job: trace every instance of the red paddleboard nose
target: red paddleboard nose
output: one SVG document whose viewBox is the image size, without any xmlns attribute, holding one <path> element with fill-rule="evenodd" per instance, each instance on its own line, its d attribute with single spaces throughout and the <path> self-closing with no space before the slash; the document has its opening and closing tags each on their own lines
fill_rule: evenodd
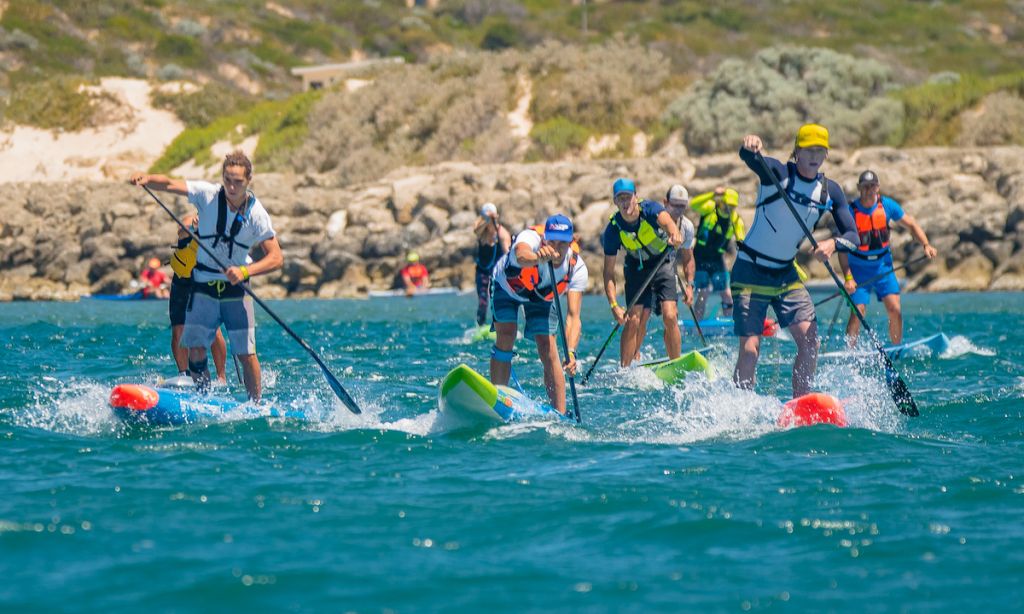
<svg viewBox="0 0 1024 614">
<path fill-rule="evenodd" d="M 778 329 L 778 325 L 776 322 L 769 319 L 765 319 L 763 325 L 762 336 L 770 337 L 774 336 Z"/>
<path fill-rule="evenodd" d="M 840 427 L 847 426 L 845 411 L 840 401 L 833 396 L 823 393 L 811 393 L 786 402 L 777 421 L 779 427 L 800 426 L 806 426 L 816 424 L 830 424 Z"/>
<path fill-rule="evenodd" d="M 110 396 L 109 403 L 111 407 L 143 411 L 151 409 L 157 405 L 159 398 L 159 393 L 155 390 L 147 386 L 131 384 L 122 384 L 114 387 Z"/>
</svg>

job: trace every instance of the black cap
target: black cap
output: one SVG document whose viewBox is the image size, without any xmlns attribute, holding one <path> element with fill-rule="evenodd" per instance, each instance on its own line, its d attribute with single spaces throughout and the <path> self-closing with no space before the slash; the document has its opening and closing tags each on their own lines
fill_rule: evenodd
<svg viewBox="0 0 1024 614">
<path fill-rule="evenodd" d="M 858 185 L 869 184 L 873 183 L 878 184 L 879 180 L 877 176 L 873 171 L 869 170 L 865 170 L 859 177 L 858 181 Z"/>
</svg>

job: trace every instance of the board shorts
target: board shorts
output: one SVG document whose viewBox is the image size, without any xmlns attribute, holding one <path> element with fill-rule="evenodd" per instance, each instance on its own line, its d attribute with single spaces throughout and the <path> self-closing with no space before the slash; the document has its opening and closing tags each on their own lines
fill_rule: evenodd
<svg viewBox="0 0 1024 614">
<path fill-rule="evenodd" d="M 720 292 L 726 290 L 730 285 L 730 274 L 723 267 L 719 267 L 716 262 L 716 266 L 698 266 L 695 272 L 693 287 L 698 290 L 706 289 L 710 286 L 714 292 Z"/>
<path fill-rule="evenodd" d="M 171 327 L 185 325 L 186 313 L 191 293 L 192 283 L 191 278 L 184 278 L 174 275 L 171 284 L 168 305 L 168 313 Z"/>
<path fill-rule="evenodd" d="M 787 266 L 777 269 L 759 266 L 743 258 L 737 258 L 732 270 L 731 288 L 734 299 L 734 333 L 741 337 L 762 335 L 768 307 L 772 306 L 780 327 L 785 328 L 797 323 L 816 321 L 816 313 L 809 293 L 801 281 L 795 266 Z"/>
<path fill-rule="evenodd" d="M 856 305 L 867 305 L 870 301 L 870 294 L 873 289 L 878 301 L 889 295 L 900 295 L 900 289 L 899 283 L 893 268 L 892 255 L 889 253 L 884 256 L 875 260 L 865 260 L 852 255 L 848 257 L 850 271 L 859 288 L 850 296 Z M 887 270 L 889 273 L 865 285 L 863 284 Z"/>
<path fill-rule="evenodd" d="M 223 322 L 226 329 L 233 353 L 238 355 L 255 354 L 255 329 L 256 325 L 253 299 L 239 287 L 222 281 L 206 283 L 202 282 L 194 283 L 186 314 L 185 325 L 181 340 L 181 346 L 189 348 L 210 348 L 218 330 Z"/>
<path fill-rule="evenodd" d="M 500 284 L 494 283 L 492 297 L 492 318 L 495 323 L 518 323 L 519 308 L 522 307 L 525 314 L 526 321 L 524 335 L 528 337 L 540 335 L 554 336 L 558 330 L 558 319 L 556 310 L 553 302 L 539 301 L 531 301 L 521 302 L 511 297 Z"/>
<path fill-rule="evenodd" d="M 674 302 L 678 300 L 675 267 L 675 261 L 674 257 L 668 257 L 660 267 L 635 305 L 649 310 L 665 301 Z M 646 278 L 650 273 L 650 269 L 635 267 L 636 260 L 626 259 L 624 267 L 625 291 L 626 305 L 630 304 Z"/>
</svg>

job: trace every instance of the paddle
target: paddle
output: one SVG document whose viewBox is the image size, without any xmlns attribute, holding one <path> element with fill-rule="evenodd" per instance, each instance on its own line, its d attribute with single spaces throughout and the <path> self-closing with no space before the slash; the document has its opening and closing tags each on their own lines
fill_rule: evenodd
<svg viewBox="0 0 1024 614">
<path fill-rule="evenodd" d="M 923 255 L 899 266 L 888 269 L 880 273 L 857 285 L 857 288 L 863 287 L 869 285 L 885 276 L 927 259 L 927 255 Z M 814 306 L 817 307 L 842 295 L 841 291 L 835 293 L 815 303 Z"/>
<path fill-rule="evenodd" d="M 702 331 L 697 317 L 695 311 L 691 301 L 691 303 L 687 305 L 691 314 L 692 319 L 699 336 L 702 343 L 702 347 L 707 347 L 708 345 Z M 676 278 L 680 286 L 683 285 L 677 274 Z"/>
<path fill-rule="evenodd" d="M 628 313 L 640 298 L 664 262 L 675 248 L 669 245 L 659 257 L 651 271 L 645 279 L 637 292 L 629 301 L 625 310 Z M 588 370 L 582 379 L 581 383 L 585 385 L 588 381 L 590 376 L 607 348 L 609 344 L 621 325 L 622 324 L 617 321 L 615 325 Z"/>
<path fill-rule="evenodd" d="M 317 353 L 255 294 L 247 284 L 239 284 L 243 291 L 247 294 L 309 353 L 321 369 L 334 393 L 353 414 L 360 414 L 361 410 L 353 398 L 348 394 Z M 143 185 L 143 188 L 159 205 L 190 237 L 216 264 L 225 273 L 228 267 L 205 245 L 198 238 L 147 186 Z"/>
<path fill-rule="evenodd" d="M 823 264 L 863 327 L 869 334 L 871 340 L 882 359 L 885 367 L 886 383 L 890 394 L 899 411 L 905 415 L 912 417 L 918 417 L 919 411 L 911 393 L 890 360 L 878 338 L 854 304 L 850 295 L 827 259 Z M 799 215 L 789 196 L 767 164 L 760 152 L 755 152 L 756 157 L 762 168 L 773 184 L 814 249 L 818 249 L 818 244 L 804 221 Z"/>
<path fill-rule="evenodd" d="M 569 354 L 565 329 L 565 325 L 558 291 L 553 263 L 549 260 L 548 265 L 552 286 L 558 321 L 558 328 L 560 341 L 562 352 L 568 361 Z M 581 423 L 581 419 L 575 383 L 574 375 L 569 374 L 569 380 L 574 409 L 574 413 L 577 423 Z"/>
</svg>

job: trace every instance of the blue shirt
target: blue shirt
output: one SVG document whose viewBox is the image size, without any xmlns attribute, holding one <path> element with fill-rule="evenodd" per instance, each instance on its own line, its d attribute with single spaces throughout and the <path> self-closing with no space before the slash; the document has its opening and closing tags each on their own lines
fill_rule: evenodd
<svg viewBox="0 0 1024 614">
<path fill-rule="evenodd" d="M 645 220 L 656 230 L 660 229 L 657 219 L 660 213 L 666 210 L 664 206 L 654 201 L 643 199 L 640 203 L 640 216 L 634 223 L 627 223 L 622 217 L 621 212 L 616 212 L 604 231 L 602 238 L 603 249 L 606 256 L 615 256 L 622 247 L 621 238 L 619 233 L 620 229 L 634 233 L 639 231 L 641 221 Z"/>
</svg>

